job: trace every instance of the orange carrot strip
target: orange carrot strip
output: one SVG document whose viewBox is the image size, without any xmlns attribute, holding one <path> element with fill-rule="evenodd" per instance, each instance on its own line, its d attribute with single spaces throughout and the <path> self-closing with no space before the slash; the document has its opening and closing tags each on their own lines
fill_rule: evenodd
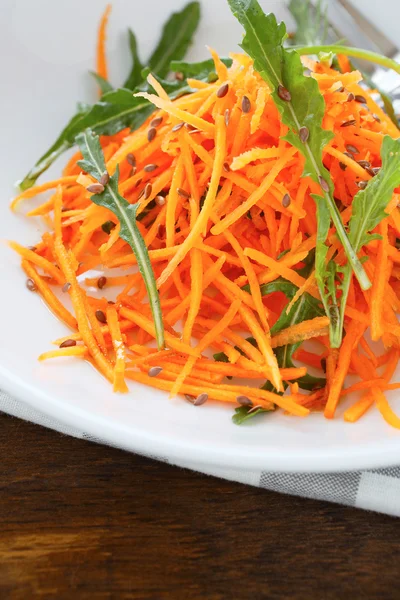
<svg viewBox="0 0 400 600">
<path fill-rule="evenodd" d="M 106 55 L 105 48 L 106 34 L 106 30 L 111 10 L 111 6 L 109 3 L 106 8 L 101 19 L 98 33 L 97 50 L 97 62 L 96 67 L 98 75 L 99 75 L 105 79 L 108 79 L 108 72 Z"/>
<path fill-rule="evenodd" d="M 75 357 L 84 356 L 88 354 L 88 349 L 84 346 L 73 346 L 75 347 L 70 347 L 54 350 L 49 351 L 41 354 L 38 358 L 40 362 L 48 359 L 60 357 L 66 357 L 71 356 Z"/>
<path fill-rule="evenodd" d="M 114 391 L 124 393 L 128 391 L 128 389 L 124 379 L 125 367 L 125 349 L 119 324 L 117 310 L 112 306 L 107 306 L 107 321 L 116 357 L 114 371 Z"/>
<path fill-rule="evenodd" d="M 35 252 L 29 249 L 22 246 L 16 242 L 10 241 L 9 244 L 11 248 L 17 252 L 21 256 L 29 262 L 34 264 L 50 274 L 53 279 L 62 285 L 65 283 L 65 279 L 59 269 L 49 261 Z"/>
<path fill-rule="evenodd" d="M 325 316 L 320 317 L 316 317 L 310 320 L 306 320 L 300 323 L 282 330 L 277 334 L 271 338 L 271 344 L 272 348 L 292 344 L 326 334 L 329 332 L 329 318 Z"/>
</svg>

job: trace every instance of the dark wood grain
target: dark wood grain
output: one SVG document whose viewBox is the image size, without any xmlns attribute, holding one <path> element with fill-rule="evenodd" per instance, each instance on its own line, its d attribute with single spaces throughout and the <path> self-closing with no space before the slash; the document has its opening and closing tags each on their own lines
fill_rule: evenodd
<svg viewBox="0 0 400 600">
<path fill-rule="evenodd" d="M 208 477 L 162 464 L 117 450 L 70 438 L 0 414 L 1 489 L 0 518 L 0 599 L 29 599 L 33 598 L 174 600 L 277 599 L 398 598 L 400 522 L 390 517 L 315 501 L 289 497 Z"/>
</svg>

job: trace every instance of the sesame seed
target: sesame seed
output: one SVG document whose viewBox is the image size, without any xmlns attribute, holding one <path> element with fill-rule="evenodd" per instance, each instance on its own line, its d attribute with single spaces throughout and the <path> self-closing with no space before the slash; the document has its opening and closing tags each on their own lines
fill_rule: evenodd
<svg viewBox="0 0 400 600">
<path fill-rule="evenodd" d="M 164 369 L 160 366 L 152 366 L 148 371 L 149 378 L 150 377 L 154 377 L 158 376 L 162 371 Z"/>
<path fill-rule="evenodd" d="M 155 127 L 155 128 L 159 126 L 162 122 L 163 121 L 163 117 L 160 116 L 155 118 L 150 122 L 150 127 Z"/>
<path fill-rule="evenodd" d="M 108 172 L 107 171 L 103 173 L 99 181 L 100 184 L 104 186 L 105 186 L 108 184 L 110 177 Z"/>
<path fill-rule="evenodd" d="M 133 154 L 132 153 L 128 153 L 126 157 L 126 159 L 129 165 L 133 167 L 137 166 L 136 165 L 136 160 Z"/>
<path fill-rule="evenodd" d="M 28 289 L 28 290 L 33 292 L 37 290 L 37 286 L 33 279 L 29 278 L 26 281 L 26 286 Z"/>
<path fill-rule="evenodd" d="M 153 141 L 156 136 L 157 132 L 155 127 L 151 127 L 148 131 L 147 134 L 147 138 L 149 142 Z"/>
<path fill-rule="evenodd" d="M 180 196 L 188 199 L 190 198 L 190 194 L 188 192 L 181 188 L 178 188 L 177 191 L 178 195 L 180 195 Z"/>
<path fill-rule="evenodd" d="M 366 98 L 364 96 L 360 95 L 355 95 L 355 101 L 361 103 L 366 104 L 367 102 Z"/>
<path fill-rule="evenodd" d="M 107 278 L 105 276 L 101 276 L 98 280 L 97 282 L 97 286 L 99 289 L 103 289 L 105 286 L 107 282 Z"/>
<path fill-rule="evenodd" d="M 217 91 L 216 94 L 217 98 L 222 98 L 226 96 L 229 90 L 229 85 L 228 83 L 224 83 Z"/>
<path fill-rule="evenodd" d="M 158 167 L 158 165 L 153 163 L 151 163 L 144 166 L 143 170 L 146 172 L 151 172 L 157 169 Z"/>
<path fill-rule="evenodd" d="M 349 93 L 347 98 L 347 102 L 350 102 L 355 100 L 355 95 L 353 93 Z"/>
<path fill-rule="evenodd" d="M 155 198 L 155 201 L 158 206 L 162 206 L 164 205 L 166 201 L 165 197 L 161 195 L 157 195 Z"/>
<path fill-rule="evenodd" d="M 224 113 L 224 117 L 225 125 L 227 126 L 229 125 L 230 117 L 230 110 L 227 108 Z"/>
<path fill-rule="evenodd" d="M 373 178 L 376 174 L 372 168 L 370 167 L 365 167 L 365 169 Z"/>
<path fill-rule="evenodd" d="M 107 322 L 106 316 L 104 312 L 101 310 L 96 310 L 95 315 L 97 319 L 100 323 L 106 324 Z"/>
<path fill-rule="evenodd" d="M 136 174 L 137 170 L 137 169 L 136 165 L 135 167 L 131 167 L 130 171 L 129 172 L 127 177 L 128 179 L 132 177 Z"/>
<path fill-rule="evenodd" d="M 245 114 L 249 113 L 251 109 L 251 104 L 250 100 L 247 96 L 243 96 L 242 101 L 242 112 Z"/>
<path fill-rule="evenodd" d="M 352 154 L 357 154 L 359 153 L 359 149 L 353 145 L 349 144 L 348 144 L 345 146 L 347 151 Z"/>
<path fill-rule="evenodd" d="M 72 339 L 67 339 L 59 345 L 59 348 L 64 348 L 73 347 L 77 345 L 76 341 Z"/>
<path fill-rule="evenodd" d="M 172 131 L 174 132 L 178 131 L 184 126 L 184 122 L 181 122 L 172 127 Z"/>
<path fill-rule="evenodd" d="M 358 161 L 357 161 L 359 165 L 363 167 L 363 168 L 367 168 L 371 166 L 369 161 L 365 160 L 360 160 Z"/>
<path fill-rule="evenodd" d="M 143 178 L 139 178 L 135 185 L 136 188 L 139 187 L 140 183 L 141 185 L 142 179 Z"/>
<path fill-rule="evenodd" d="M 291 199 L 289 194 L 287 193 L 283 196 L 282 201 L 282 205 L 284 208 L 288 208 L 291 202 Z"/>
<path fill-rule="evenodd" d="M 367 187 L 368 183 L 368 181 L 359 181 L 357 184 L 360 189 L 363 190 Z"/>
<path fill-rule="evenodd" d="M 93 194 L 102 194 L 100 193 L 104 192 L 104 186 L 100 183 L 95 183 L 97 184 L 92 184 L 87 187 L 87 191 Z"/>
<path fill-rule="evenodd" d="M 194 400 L 194 397 L 188 394 L 185 394 L 185 399 L 189 402 L 193 404 Z"/>
<path fill-rule="evenodd" d="M 309 129 L 306 127 L 304 126 L 299 129 L 299 137 L 301 142 L 303 143 L 307 142 L 307 141 L 309 137 Z"/>
<path fill-rule="evenodd" d="M 63 293 L 67 293 L 69 290 L 71 286 L 71 283 L 67 282 L 62 286 L 62 291 Z"/>
<path fill-rule="evenodd" d="M 373 167 L 372 170 L 375 175 L 378 174 L 381 168 L 382 167 Z"/>
<path fill-rule="evenodd" d="M 144 199 L 147 200 L 150 196 L 152 192 L 152 185 L 151 183 L 147 183 L 144 189 Z"/>
<path fill-rule="evenodd" d="M 230 167 L 228 163 L 226 161 L 223 165 L 223 169 L 227 172 L 231 171 L 230 170 Z"/>
<path fill-rule="evenodd" d="M 253 403 L 251 399 L 246 396 L 242 395 L 238 395 L 240 396 L 237 396 L 236 400 L 240 405 L 245 406 L 253 406 Z"/>
<path fill-rule="evenodd" d="M 283 85 L 279 84 L 277 89 L 277 93 L 280 99 L 281 99 L 284 101 L 289 102 L 291 99 L 291 95 L 289 91 Z"/>
<path fill-rule="evenodd" d="M 323 191 L 328 192 L 329 192 L 329 186 L 326 180 L 321 176 L 319 176 L 319 182 Z"/>
<path fill-rule="evenodd" d="M 344 128 L 345 127 L 352 126 L 356 124 L 356 120 L 354 119 L 347 121 L 341 124 L 340 127 Z"/>
<path fill-rule="evenodd" d="M 199 406 L 205 403 L 208 399 L 208 394 L 206 393 L 202 393 L 197 396 L 197 398 L 193 401 L 194 406 Z"/>
<path fill-rule="evenodd" d="M 347 165 L 342 162 L 339 162 L 339 166 L 342 171 L 345 171 L 347 169 Z"/>
</svg>

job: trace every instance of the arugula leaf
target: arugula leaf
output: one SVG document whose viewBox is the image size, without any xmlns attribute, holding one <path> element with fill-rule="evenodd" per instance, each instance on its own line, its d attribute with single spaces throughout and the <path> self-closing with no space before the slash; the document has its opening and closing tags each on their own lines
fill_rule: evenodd
<svg viewBox="0 0 400 600">
<path fill-rule="evenodd" d="M 146 286 L 155 326 L 158 349 L 164 348 L 164 329 L 158 291 L 147 248 L 136 224 L 136 214 L 138 205 L 128 203 L 119 193 L 118 188 L 119 170 L 117 166 L 115 174 L 111 176 L 103 192 L 91 196 L 91 201 L 108 209 L 116 215 L 120 223 L 120 237 L 128 243 L 136 257 L 139 269 Z M 104 157 L 98 136 L 88 129 L 77 137 L 77 142 L 84 159 L 78 162 L 79 166 L 98 181 L 106 171 L 106 167 Z"/>
<path fill-rule="evenodd" d="M 170 71 L 177 73 L 181 73 L 186 78 L 193 78 L 203 80 L 211 83 L 217 79 L 217 75 L 215 71 L 215 65 L 213 59 L 208 59 L 203 61 L 194 63 L 190 63 L 182 61 L 172 60 L 170 66 Z M 232 59 L 228 58 L 221 58 L 221 61 L 229 68 L 232 64 Z"/>
<path fill-rule="evenodd" d="M 400 185 L 400 139 L 395 140 L 386 134 L 383 140 L 381 151 L 382 167 L 374 178 L 370 179 L 365 189 L 359 191 L 353 199 L 352 208 L 352 214 L 349 224 L 349 237 L 357 252 L 365 245 L 380 235 L 370 233 L 384 218 L 388 216 L 385 210 L 392 197 L 394 189 Z M 341 286 L 342 290 L 340 317 L 340 335 L 342 335 L 344 320 L 344 313 L 347 302 L 352 273 L 347 264 L 342 270 L 343 278 Z"/>
<path fill-rule="evenodd" d="M 233 424 L 240 425 L 248 420 L 262 413 L 274 412 L 274 409 L 269 410 L 262 408 L 258 408 L 255 410 L 253 410 L 252 407 L 243 406 L 235 408 L 235 413 L 232 417 Z"/>
<path fill-rule="evenodd" d="M 123 85 L 124 88 L 132 90 L 142 82 L 142 75 L 143 65 L 141 62 L 138 54 L 136 37 L 132 30 L 128 28 L 129 44 L 130 50 L 132 58 L 132 66 L 130 74 L 126 80 Z"/>
<path fill-rule="evenodd" d="M 333 197 L 333 186 L 329 173 L 325 168 L 322 161 L 322 151 L 334 134 L 321 128 L 325 105 L 317 83 L 313 78 L 305 76 L 299 53 L 294 50 L 283 48 L 283 42 L 286 36 L 286 29 L 284 23 L 278 24 L 273 14 L 265 15 L 256 0 L 228 0 L 231 10 L 244 27 L 246 33 L 241 46 L 253 59 L 255 68 L 273 90 L 272 95 L 283 121 L 290 129 L 285 139 L 300 151 L 305 158 L 304 176 L 308 176 L 321 185 L 323 196 L 314 196 L 318 207 L 318 235 L 316 271 L 321 296 L 324 300 L 324 305 L 328 306 L 329 298 L 326 292 L 325 269 L 326 248 L 325 243 L 331 219 L 347 256 L 348 260 L 358 279 L 362 289 L 367 289 L 372 285 L 347 236 L 340 214 Z M 331 322 L 331 341 L 334 337 L 333 320 Z M 301 137 L 302 130 L 307 135 Z"/>
<path fill-rule="evenodd" d="M 327 4 L 321 0 L 317 0 L 315 6 L 308 0 L 303 1 L 295 0 L 290 0 L 288 7 L 290 12 L 294 18 L 297 25 L 293 40 L 297 44 L 307 45 L 314 44 L 323 44 L 327 37 L 328 24 L 327 13 Z"/>
<path fill-rule="evenodd" d="M 93 71 L 89 71 L 90 75 L 95 79 L 99 87 L 102 94 L 102 95 L 113 90 L 113 88 L 109 81 L 107 80 L 97 73 Z"/>
<path fill-rule="evenodd" d="M 148 61 L 148 65 L 152 73 L 164 77 L 169 73 L 171 60 L 181 60 L 185 55 L 191 42 L 198 25 L 200 17 L 200 6 L 199 2 L 190 2 L 182 11 L 172 14 L 164 26 L 160 40 L 155 50 Z"/>
</svg>

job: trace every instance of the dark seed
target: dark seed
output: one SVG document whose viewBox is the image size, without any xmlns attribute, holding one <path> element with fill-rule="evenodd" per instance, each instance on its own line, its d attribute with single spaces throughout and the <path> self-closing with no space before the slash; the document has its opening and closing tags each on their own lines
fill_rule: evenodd
<svg viewBox="0 0 400 600">
<path fill-rule="evenodd" d="M 367 181 L 359 181 L 357 184 L 360 189 L 363 190 L 367 187 L 368 183 Z"/>
<path fill-rule="evenodd" d="M 323 191 L 328 192 L 329 192 L 329 186 L 326 180 L 321 176 L 319 176 L 319 182 Z"/>
<path fill-rule="evenodd" d="M 239 404 L 243 406 L 253 406 L 253 401 L 252 403 L 251 399 L 246 396 L 242 395 L 241 395 L 236 398 L 236 399 Z"/>
<path fill-rule="evenodd" d="M 366 98 L 364 96 L 360 95 L 355 95 L 355 101 L 361 103 L 366 104 L 367 102 Z"/>
<path fill-rule="evenodd" d="M 26 281 L 26 286 L 28 289 L 28 290 L 33 292 L 37 290 L 37 287 L 35 282 L 30 278 L 29 277 Z"/>
<path fill-rule="evenodd" d="M 355 100 L 355 95 L 353 93 L 349 93 L 347 100 L 347 102 L 350 102 Z"/>
<path fill-rule="evenodd" d="M 150 127 L 155 127 L 155 128 L 159 126 L 162 122 L 163 121 L 163 117 L 160 116 L 153 119 L 150 123 Z"/>
<path fill-rule="evenodd" d="M 175 75 L 175 79 L 179 81 L 183 81 L 184 80 L 184 76 L 183 73 L 179 72 L 176 72 Z"/>
<path fill-rule="evenodd" d="M 186 129 L 189 131 L 195 130 L 196 128 L 192 125 L 188 123 L 186 123 L 184 124 Z"/>
<path fill-rule="evenodd" d="M 108 184 L 110 177 L 108 172 L 104 172 L 99 181 L 100 184 L 104 186 L 105 186 Z"/>
<path fill-rule="evenodd" d="M 107 304 L 108 303 L 110 305 L 115 305 L 115 302 L 111 300 L 108 300 Z"/>
<path fill-rule="evenodd" d="M 158 226 L 158 236 L 159 238 L 163 238 L 165 234 L 165 227 L 161 222 Z"/>
<path fill-rule="evenodd" d="M 101 227 L 104 233 L 110 234 L 112 230 L 116 227 L 116 224 L 111 221 L 107 221 L 103 223 Z"/>
<path fill-rule="evenodd" d="M 227 172 L 231 171 L 230 170 L 230 167 L 228 163 L 226 161 L 223 165 L 223 169 Z"/>
<path fill-rule="evenodd" d="M 141 185 L 142 179 L 143 178 L 139 178 L 135 185 L 136 188 L 139 187 L 140 183 Z"/>
<path fill-rule="evenodd" d="M 376 174 L 372 168 L 370 167 L 366 167 L 365 169 L 373 178 Z"/>
<path fill-rule="evenodd" d="M 345 147 L 348 152 L 353 154 L 357 154 L 359 153 L 359 149 L 353 145 L 349 144 L 348 143 Z"/>
<path fill-rule="evenodd" d="M 163 368 L 159 366 L 153 366 L 155 367 L 151 367 L 148 371 L 148 375 L 151 377 L 155 377 L 159 375 L 162 372 Z"/>
<path fill-rule="evenodd" d="M 230 110 L 227 108 L 225 111 L 224 115 L 225 125 L 227 126 L 229 125 L 230 117 Z"/>
<path fill-rule="evenodd" d="M 341 87 L 336 90 L 336 91 L 340 93 L 344 92 L 344 88 L 345 90 L 344 86 L 341 86 Z"/>
<path fill-rule="evenodd" d="M 68 339 L 66 340 L 60 344 L 59 348 L 64 348 L 73 347 L 77 345 L 76 341 L 72 339 Z"/>
<path fill-rule="evenodd" d="M 133 154 L 132 153 L 128 153 L 126 157 L 126 159 L 129 165 L 133 167 L 137 166 L 136 165 L 136 160 Z"/>
<path fill-rule="evenodd" d="M 86 188 L 88 192 L 89 192 L 93 194 L 102 194 L 100 193 L 104 192 L 104 186 L 100 183 L 96 183 L 98 184 L 94 184 L 90 185 Z"/>
<path fill-rule="evenodd" d="M 67 293 L 69 290 L 71 286 L 72 285 L 68 282 L 66 282 L 62 287 L 62 291 L 63 293 Z"/>
<path fill-rule="evenodd" d="M 367 168 L 371 166 L 369 162 L 370 161 L 364 160 L 361 160 L 357 161 L 359 165 L 363 167 L 363 168 Z"/>
<path fill-rule="evenodd" d="M 284 208 L 288 208 L 291 202 L 291 199 L 289 194 L 287 193 L 283 196 L 282 201 L 282 205 Z"/>
<path fill-rule="evenodd" d="M 147 200 L 150 196 L 152 192 L 152 185 L 151 183 L 147 183 L 144 189 L 144 199 Z"/>
<path fill-rule="evenodd" d="M 166 200 L 164 196 L 158 195 L 157 197 L 156 195 L 155 201 L 158 206 L 163 206 L 165 204 Z"/>
<path fill-rule="evenodd" d="M 148 164 L 142 169 L 146 172 L 151 172 L 157 169 L 158 167 L 158 165 L 156 164 Z"/>
<path fill-rule="evenodd" d="M 157 132 L 155 127 L 151 127 L 148 131 L 147 134 L 147 138 L 149 142 L 153 141 L 155 137 Z"/>
<path fill-rule="evenodd" d="M 341 170 L 345 171 L 347 169 L 347 165 L 342 162 L 339 162 L 339 166 L 341 169 Z"/>
<path fill-rule="evenodd" d="M 373 114 L 372 115 L 376 122 L 377 121 L 379 124 L 381 121 L 381 120 L 378 115 L 376 115 L 375 113 Z"/>
<path fill-rule="evenodd" d="M 279 84 L 278 87 L 277 92 L 279 97 L 283 100 L 289 102 L 291 99 L 291 95 L 289 91 L 283 85 Z"/>
<path fill-rule="evenodd" d="M 206 393 L 202 393 L 197 396 L 197 398 L 193 401 L 194 406 L 199 406 L 205 403 L 208 399 L 208 394 Z"/>
<path fill-rule="evenodd" d="M 128 179 L 132 177 L 136 174 L 137 170 L 136 165 L 135 167 L 131 167 L 131 168 L 128 174 Z"/>
<path fill-rule="evenodd" d="M 194 397 L 188 394 L 185 394 L 185 399 L 189 402 L 193 404 L 194 400 Z"/>
<path fill-rule="evenodd" d="M 304 143 L 308 140 L 309 136 L 309 129 L 306 127 L 304 126 L 299 129 L 299 137 L 301 142 Z"/>
<path fill-rule="evenodd" d="M 63 213 L 68 211 L 69 209 L 68 207 L 64 206 L 61 208 L 61 212 Z"/>
<path fill-rule="evenodd" d="M 180 195 L 180 196 L 188 199 L 190 198 L 190 194 L 186 191 L 181 188 L 178 188 L 177 191 L 178 195 Z"/>
<path fill-rule="evenodd" d="M 101 310 L 96 310 L 95 315 L 97 319 L 100 323 L 106 324 L 107 322 L 106 316 L 104 312 Z"/>
<path fill-rule="evenodd" d="M 174 132 L 178 131 L 184 126 L 184 122 L 181 122 L 172 127 L 172 131 Z"/>
<path fill-rule="evenodd" d="M 37 250 L 36 246 L 28 246 L 27 249 L 33 252 L 35 252 Z"/>
<path fill-rule="evenodd" d="M 242 112 L 245 114 L 249 113 L 251 109 L 251 104 L 250 100 L 247 96 L 243 96 L 242 101 Z"/>
<path fill-rule="evenodd" d="M 350 120 L 345 122 L 340 125 L 340 127 L 344 128 L 345 127 L 352 126 L 356 124 L 356 120 L 354 119 L 352 120 Z"/>
<path fill-rule="evenodd" d="M 326 373 L 326 371 L 327 363 L 326 358 L 322 358 L 321 361 L 320 360 L 322 370 Z"/>
<path fill-rule="evenodd" d="M 107 282 L 107 278 L 105 276 L 101 276 L 98 280 L 97 282 L 97 286 L 99 289 L 103 289 L 105 286 Z"/>
<path fill-rule="evenodd" d="M 227 83 L 225 83 L 217 90 L 216 95 L 218 98 L 222 98 L 226 96 L 228 92 L 229 88 L 229 84 Z"/>
<path fill-rule="evenodd" d="M 144 189 L 142 189 L 138 196 L 138 202 L 144 195 Z"/>
<path fill-rule="evenodd" d="M 372 170 L 374 174 L 375 175 L 379 173 L 380 169 L 380 167 L 373 167 Z"/>
</svg>

